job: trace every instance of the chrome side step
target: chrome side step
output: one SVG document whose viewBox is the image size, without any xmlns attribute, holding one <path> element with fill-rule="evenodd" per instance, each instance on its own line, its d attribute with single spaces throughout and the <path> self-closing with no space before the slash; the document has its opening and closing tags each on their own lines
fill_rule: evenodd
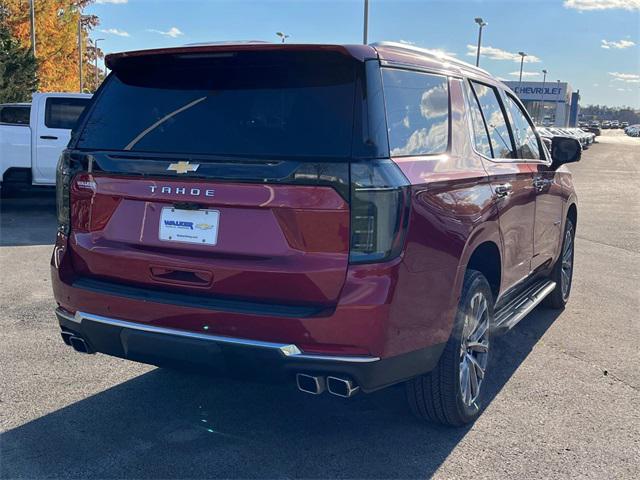
<svg viewBox="0 0 640 480">
<path fill-rule="evenodd" d="M 519 295 L 495 312 L 495 323 L 494 328 L 498 330 L 509 330 L 517 324 L 530 312 L 549 294 L 555 289 L 556 283 L 550 280 L 540 280 L 529 287 Z"/>
</svg>

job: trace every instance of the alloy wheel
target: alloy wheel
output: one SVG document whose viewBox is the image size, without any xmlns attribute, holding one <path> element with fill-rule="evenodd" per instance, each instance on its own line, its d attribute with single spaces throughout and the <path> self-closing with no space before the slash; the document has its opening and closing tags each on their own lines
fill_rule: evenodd
<svg viewBox="0 0 640 480">
<path fill-rule="evenodd" d="M 467 313 L 465 315 L 464 325 L 462 330 L 461 341 L 459 373 L 460 390 L 464 404 L 470 406 L 475 402 L 479 395 L 482 382 L 483 382 L 488 361 L 489 341 L 489 326 L 490 319 L 487 298 L 479 292 L 472 297 Z"/>
<path fill-rule="evenodd" d="M 572 278 L 574 248 L 573 226 L 569 223 L 566 230 L 561 260 L 561 289 L 563 300 L 567 299 L 569 294 Z"/>
</svg>

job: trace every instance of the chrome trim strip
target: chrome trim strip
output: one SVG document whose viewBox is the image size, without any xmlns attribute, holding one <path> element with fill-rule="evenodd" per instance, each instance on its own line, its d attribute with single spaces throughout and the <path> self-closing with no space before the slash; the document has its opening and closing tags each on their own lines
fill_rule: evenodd
<svg viewBox="0 0 640 480">
<path fill-rule="evenodd" d="M 352 363 L 369 363 L 379 361 L 380 357 L 358 356 L 336 356 L 312 354 L 304 354 L 300 348 L 293 344 L 286 344 L 221 336 L 187 331 L 139 323 L 125 321 L 78 311 L 74 316 L 59 307 L 55 313 L 65 319 L 80 324 L 85 320 L 141 331 L 196 339 L 252 348 L 259 348 L 276 351 L 283 357 L 295 360 L 307 360 Z"/>
<path fill-rule="evenodd" d="M 516 325 L 523 319 L 548 295 L 556 288 L 556 283 L 550 280 L 540 285 L 535 285 L 525 291 L 521 297 L 517 297 L 511 302 L 503 307 L 496 315 L 496 323 L 495 327 L 499 329 L 505 328 L 510 329 Z"/>
</svg>

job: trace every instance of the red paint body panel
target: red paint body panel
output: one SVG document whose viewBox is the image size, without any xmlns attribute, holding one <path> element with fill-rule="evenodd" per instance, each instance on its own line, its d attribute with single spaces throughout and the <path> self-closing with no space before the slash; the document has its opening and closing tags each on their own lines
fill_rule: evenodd
<svg viewBox="0 0 640 480">
<path fill-rule="evenodd" d="M 212 285 L 176 285 L 171 282 L 173 288 L 187 292 L 195 288 L 216 295 L 263 301 L 285 301 L 289 303 L 334 305 L 343 286 L 348 260 L 349 238 L 349 207 L 334 189 L 324 187 L 236 184 L 162 179 L 158 180 L 109 177 L 102 175 L 81 175 L 76 178 L 71 193 L 73 208 L 70 247 L 75 271 L 80 275 L 144 286 L 162 287 L 166 283 L 152 275 L 151 266 L 160 266 L 183 271 L 208 271 L 213 279 Z M 199 208 L 217 209 L 220 213 L 218 242 L 215 246 L 170 242 L 159 240 L 160 213 L 163 207 L 170 207 L 177 202 L 193 200 L 193 196 L 175 193 L 175 188 L 214 192 L 214 197 L 196 197 Z M 78 181 L 95 183 L 93 190 L 78 186 Z M 162 187 L 171 188 L 173 193 L 162 193 Z"/>
<path fill-rule="evenodd" d="M 576 201 L 570 176 L 566 170 L 552 171 L 547 162 L 491 161 L 473 150 L 462 79 L 449 78 L 450 110 L 449 148 L 445 154 L 391 158 L 409 182 L 411 209 L 401 254 L 390 261 L 360 265 L 349 264 L 351 212 L 349 202 L 331 187 L 257 183 L 234 183 L 170 177 L 156 178 L 84 173 L 76 177 L 71 189 L 71 233 L 69 238 L 59 233 L 52 261 L 53 288 L 58 305 L 70 312 L 80 311 L 138 323 L 236 338 L 296 344 L 306 352 L 372 356 L 388 358 L 444 343 L 449 339 L 468 262 L 480 244 L 493 243 L 500 254 L 498 297 L 537 270 L 548 268 L 557 257 L 568 206 Z M 72 287 L 76 277 L 88 277 L 131 286 L 257 302 L 320 306 L 325 309 L 318 315 L 298 318 L 274 315 L 225 312 L 145 301 Z M 109 55 L 106 63 L 113 68 L 121 58 L 134 56 L 218 52 L 229 50 L 324 49 L 339 51 L 360 61 L 374 59 L 459 75 L 470 71 L 423 55 L 388 47 L 253 44 L 249 45 L 185 47 Z M 187 201 L 220 212 L 219 238 L 215 246 L 179 244 L 158 240 L 158 228 L 161 208 Z M 191 272 L 202 283 L 190 284 L 161 277 L 172 269 Z M 494 194 L 495 186 L 507 182 L 513 185 L 513 195 L 499 200 Z M 175 187 L 214 192 L 211 196 L 192 197 L 176 193 Z M 538 192 L 532 183 L 537 176 L 549 180 L 547 189 Z M 499 84 L 479 72 L 474 73 L 488 83 Z M 162 187 L 171 187 L 171 193 L 163 193 Z"/>
</svg>

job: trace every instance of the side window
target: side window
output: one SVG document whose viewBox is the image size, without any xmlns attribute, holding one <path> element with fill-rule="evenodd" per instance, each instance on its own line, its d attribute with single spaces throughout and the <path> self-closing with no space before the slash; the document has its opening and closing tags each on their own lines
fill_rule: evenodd
<svg viewBox="0 0 640 480">
<path fill-rule="evenodd" d="M 476 151 L 489 158 L 493 158 L 493 154 L 488 132 L 479 106 L 476 98 L 468 83 L 465 83 L 470 115 L 471 119 L 475 146 Z"/>
<path fill-rule="evenodd" d="M 89 101 L 88 99 L 76 98 L 50 98 L 46 100 L 45 117 L 45 126 L 49 128 L 64 129 L 72 129 Z"/>
<path fill-rule="evenodd" d="M 448 80 L 445 76 L 395 69 L 382 69 L 390 152 L 392 156 L 403 156 L 437 154 L 446 152 L 448 147 L 449 129 L 449 103 Z"/>
<path fill-rule="evenodd" d="M 506 120 L 500 104 L 497 89 L 471 80 L 471 83 L 482 112 L 490 138 L 494 158 L 515 158 L 510 135 Z"/>
<path fill-rule="evenodd" d="M 30 106 L 6 106 L 1 108 L 0 109 L 0 123 L 12 124 L 17 125 L 29 125 L 30 121 Z"/>
<path fill-rule="evenodd" d="M 518 156 L 518 158 L 527 159 L 541 159 L 540 150 L 537 137 L 530 122 L 525 114 L 515 100 L 508 94 L 506 96 L 506 103 L 511 119 L 512 128 Z"/>
</svg>

